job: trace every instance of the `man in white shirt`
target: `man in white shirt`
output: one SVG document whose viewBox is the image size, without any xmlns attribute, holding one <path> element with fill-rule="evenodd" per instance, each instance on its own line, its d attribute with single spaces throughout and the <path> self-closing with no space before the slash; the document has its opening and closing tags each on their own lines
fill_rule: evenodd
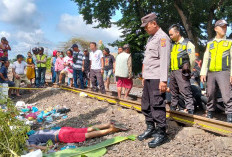
<svg viewBox="0 0 232 157">
<path fill-rule="evenodd" d="M 26 86 L 29 87 L 30 87 L 30 82 L 27 78 L 27 77 L 24 72 L 25 68 L 27 67 L 27 63 L 24 61 L 23 60 L 23 56 L 19 54 L 18 56 L 17 54 L 17 61 L 14 62 L 12 66 L 13 75 L 15 79 L 14 81 L 15 83 L 15 87 L 20 87 L 20 83 L 23 82 L 28 85 Z M 17 89 L 16 92 L 16 96 L 20 96 L 19 91 L 19 89 Z"/>
<path fill-rule="evenodd" d="M 97 81 L 98 83 L 100 88 L 100 92 L 103 94 L 105 94 L 106 93 L 104 84 L 103 80 L 104 66 L 103 54 L 101 50 L 98 50 L 95 42 L 91 42 L 90 44 L 90 48 L 92 51 L 90 53 L 90 77 L 92 85 L 92 89 L 93 91 L 97 91 Z"/>
</svg>

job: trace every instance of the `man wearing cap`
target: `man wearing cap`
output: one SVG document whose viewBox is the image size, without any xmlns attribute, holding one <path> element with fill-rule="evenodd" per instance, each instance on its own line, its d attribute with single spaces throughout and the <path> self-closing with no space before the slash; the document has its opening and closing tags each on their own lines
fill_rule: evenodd
<svg viewBox="0 0 232 157">
<path fill-rule="evenodd" d="M 5 38 L 7 37 L 3 37 L 1 38 L 0 49 L 0 57 L 2 57 L 4 52 L 2 51 L 5 50 L 8 52 L 9 50 L 10 52 L 11 48 L 9 44 L 7 39 Z M 7 57 L 8 57 L 8 53 L 7 52 Z"/>
<path fill-rule="evenodd" d="M 150 13 L 142 18 L 142 23 L 141 27 L 144 27 L 146 31 L 150 36 L 147 43 L 145 52 L 144 56 L 142 72 L 143 79 L 143 83 L 144 87 L 143 86 L 142 105 L 142 112 L 145 117 L 147 126 L 147 130 L 142 134 L 137 137 L 141 141 L 151 137 L 155 137 L 152 141 L 147 144 L 151 148 L 157 147 L 165 142 L 167 138 L 166 131 L 166 114 L 165 94 L 167 87 L 168 73 L 170 58 L 170 52 L 171 46 L 170 39 L 166 33 L 160 28 L 157 22 L 157 17 L 155 13 Z"/>
<path fill-rule="evenodd" d="M 226 21 L 224 20 L 219 20 L 215 23 L 215 27 L 214 29 L 216 33 L 216 37 L 207 43 L 207 45 L 203 60 L 203 63 L 200 75 L 201 75 L 201 80 L 202 82 L 206 82 L 206 75 L 207 77 L 207 94 L 208 98 L 207 109 L 207 117 L 209 118 L 213 118 L 213 114 L 215 109 L 215 100 L 217 95 L 218 87 L 220 89 L 225 107 L 225 112 L 227 115 L 227 121 L 231 123 L 232 123 L 232 104 L 231 95 L 232 73 L 232 66 L 231 62 L 232 58 L 232 41 L 227 39 L 226 40 L 227 25 L 228 25 Z"/>
<path fill-rule="evenodd" d="M 73 73 L 74 83 L 74 87 L 76 88 L 80 87 L 77 84 L 77 77 L 78 79 L 77 75 L 79 76 L 80 82 L 81 83 L 80 86 L 81 89 L 84 89 L 83 73 L 84 69 L 84 56 L 83 52 L 80 51 L 77 44 L 73 44 L 72 48 L 73 50 Z"/>
<path fill-rule="evenodd" d="M 38 50 L 38 54 L 36 55 L 36 59 L 38 71 L 38 75 L 36 75 L 37 79 L 36 79 L 37 81 L 36 86 L 39 87 L 44 87 L 45 83 L 45 79 L 46 69 L 47 56 L 44 53 L 44 49 L 43 47 L 39 47 Z"/>
<path fill-rule="evenodd" d="M 170 79 L 171 103 L 171 107 L 170 105 L 171 110 L 176 110 L 176 109 L 178 105 L 179 97 L 179 93 L 183 96 L 186 107 L 185 111 L 189 113 L 189 114 L 193 114 L 194 110 L 194 106 L 193 95 L 192 93 L 190 80 L 191 76 L 191 70 L 194 66 L 195 58 L 195 47 L 189 39 L 181 37 L 181 33 L 180 26 L 176 24 L 173 24 L 169 29 L 169 35 L 173 42 L 171 53 L 171 59 L 170 66 L 171 70 Z M 190 68 L 191 65 L 191 69 Z"/>
</svg>

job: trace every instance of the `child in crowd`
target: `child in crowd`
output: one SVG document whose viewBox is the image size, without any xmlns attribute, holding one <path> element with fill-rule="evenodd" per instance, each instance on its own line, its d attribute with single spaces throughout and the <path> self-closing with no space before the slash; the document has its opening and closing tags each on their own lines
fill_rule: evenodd
<svg viewBox="0 0 232 157">
<path fill-rule="evenodd" d="M 57 52 L 57 58 L 55 64 L 56 79 L 56 83 L 59 83 L 60 79 L 59 81 L 60 76 L 60 72 L 64 69 L 64 53 L 61 51 L 62 52 L 58 51 Z M 62 83 L 64 83 L 63 80 Z"/>
<path fill-rule="evenodd" d="M 34 67 L 35 69 L 34 61 L 32 57 L 32 56 L 31 52 L 28 52 L 27 65 L 27 73 L 26 74 L 28 79 L 30 80 L 32 86 L 32 81 L 35 77 L 35 71 Z"/>
<path fill-rule="evenodd" d="M 73 62 L 73 52 L 72 50 L 68 50 L 66 53 L 67 55 L 64 59 L 64 64 L 65 68 L 60 72 L 59 84 L 61 84 L 61 81 L 62 79 L 65 75 L 69 77 L 67 78 L 70 78 L 70 87 L 72 87 L 73 83 L 73 66 L 72 68 Z"/>
<path fill-rule="evenodd" d="M 0 83 L 7 83 L 9 87 L 12 87 L 15 85 L 14 82 L 13 82 L 9 80 L 7 75 L 8 73 L 8 68 L 10 64 L 11 63 L 7 60 L 6 59 L 3 63 L 3 64 L 0 69 Z M 11 88 L 10 88 L 8 92 L 9 94 L 7 95 L 11 96 Z"/>
<path fill-rule="evenodd" d="M 111 77 L 113 76 L 114 70 L 113 70 L 115 66 L 115 61 L 114 56 L 110 54 L 110 52 L 108 48 L 106 48 L 103 50 L 104 58 L 103 56 L 104 62 L 104 78 L 106 89 L 107 90 L 109 90 L 110 80 Z"/>
<path fill-rule="evenodd" d="M 31 87 L 30 82 L 27 78 L 25 74 L 24 73 L 25 68 L 27 67 L 27 63 L 23 60 L 23 56 L 19 54 L 18 56 L 17 54 L 17 61 L 14 62 L 12 66 L 13 75 L 15 79 L 14 78 L 15 83 L 15 87 L 20 87 L 21 82 L 24 82 L 27 86 L 28 87 L 30 88 Z M 16 89 L 16 96 L 22 96 L 19 93 L 19 89 Z"/>
</svg>

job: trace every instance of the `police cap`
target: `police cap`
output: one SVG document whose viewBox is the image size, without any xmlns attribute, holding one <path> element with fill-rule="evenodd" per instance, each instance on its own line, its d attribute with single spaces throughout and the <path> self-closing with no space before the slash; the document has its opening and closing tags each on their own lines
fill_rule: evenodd
<svg viewBox="0 0 232 157">
<path fill-rule="evenodd" d="M 157 17 L 155 13 L 151 13 L 141 18 L 142 23 L 141 27 L 145 27 L 148 23 L 156 19 Z"/>
<path fill-rule="evenodd" d="M 224 20 L 220 19 L 222 20 L 218 20 L 215 24 L 215 27 L 220 26 L 228 25 L 228 23 Z"/>
</svg>

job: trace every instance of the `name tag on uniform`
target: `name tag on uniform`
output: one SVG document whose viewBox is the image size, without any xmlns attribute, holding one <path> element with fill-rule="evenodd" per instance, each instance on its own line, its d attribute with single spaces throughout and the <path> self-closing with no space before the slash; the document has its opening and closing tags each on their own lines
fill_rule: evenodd
<svg viewBox="0 0 232 157">
<path fill-rule="evenodd" d="M 226 40 L 223 44 L 223 46 L 227 47 L 229 44 L 228 40 L 227 42 Z"/>
<path fill-rule="evenodd" d="M 211 43 L 209 49 L 214 49 L 214 43 Z"/>
</svg>

